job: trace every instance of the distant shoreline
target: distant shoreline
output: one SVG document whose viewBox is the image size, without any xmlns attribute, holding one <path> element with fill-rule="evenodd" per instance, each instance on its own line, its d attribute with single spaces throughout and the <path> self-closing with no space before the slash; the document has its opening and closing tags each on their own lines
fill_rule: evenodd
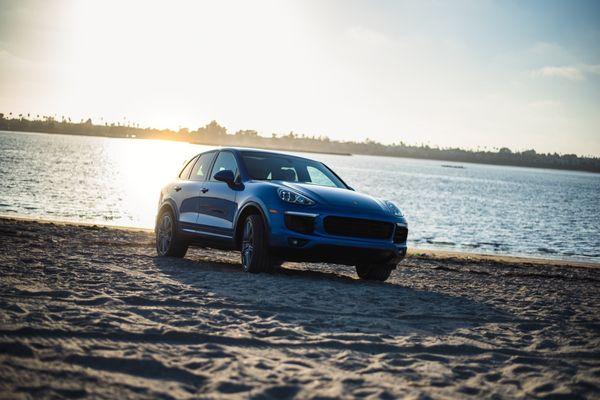
<svg viewBox="0 0 600 400">
<path fill-rule="evenodd" d="M 214 121 L 194 131 L 183 128 L 178 131 L 156 129 L 114 124 L 94 125 L 90 118 L 86 122 L 74 123 L 67 120 L 58 121 L 50 117 L 31 120 L 24 118 L 7 119 L 0 112 L 0 131 L 74 135 L 79 136 L 168 140 L 204 145 L 260 148 L 272 150 L 340 155 L 364 155 L 383 156 L 451 162 L 522 167 L 600 173 L 600 157 L 582 157 L 572 154 L 544 154 L 529 150 L 521 152 L 513 152 L 507 148 L 502 148 L 497 151 L 477 151 L 454 148 L 441 149 L 436 147 L 407 145 L 401 142 L 397 144 L 385 145 L 368 139 L 363 142 L 337 141 L 321 136 L 317 137 L 296 134 L 292 132 L 286 135 L 261 136 L 255 130 L 241 130 L 233 134 L 227 133 L 227 129 Z"/>
<path fill-rule="evenodd" d="M 196 145 L 216 146 L 223 147 L 227 146 L 245 148 L 261 148 L 267 150 L 272 150 L 292 152 L 336 155 L 343 156 L 352 156 L 352 153 L 321 150 L 298 149 L 294 148 L 280 146 L 266 147 L 247 145 L 241 145 L 233 144 L 229 145 L 214 143 L 189 141 L 169 138 L 153 137 L 116 136 L 96 134 L 74 133 L 55 132 L 33 131 L 0 130 L 0 132 L 15 133 L 19 134 L 22 133 L 29 134 L 27 133 L 50 135 L 59 135 L 85 137 L 99 137 L 115 139 L 125 139 L 148 140 L 166 140 L 170 141 L 183 142 Z"/>
<path fill-rule="evenodd" d="M 244 145 L 232 143 L 226 144 L 214 142 L 200 142 L 174 138 L 154 137 L 120 136 L 97 134 L 75 133 L 36 131 L 28 131 L 6 130 L 0 129 L 0 132 L 15 133 L 29 133 L 51 135 L 59 135 L 89 137 L 100 137 L 118 139 L 162 140 L 181 142 L 198 145 L 217 146 L 224 147 L 228 146 L 250 148 L 261 148 L 267 150 L 272 150 L 292 152 L 307 153 L 324 154 L 345 156 L 360 155 L 365 155 L 398 158 L 404 158 L 445 162 L 453 162 L 463 164 L 488 165 L 525 168 L 543 169 L 561 171 L 567 171 L 584 172 L 598 174 L 600 171 L 584 169 L 567 168 L 563 168 L 547 166 L 539 166 L 523 165 L 504 163 L 479 162 L 475 161 L 462 161 L 440 158 L 434 158 L 420 157 L 408 155 L 397 155 L 369 153 L 357 153 L 339 152 L 289 147 L 281 146 L 273 147 L 253 145 Z M 465 169 L 461 167 L 451 167 L 458 169 Z M 441 167 L 447 167 L 445 164 Z"/>
</svg>

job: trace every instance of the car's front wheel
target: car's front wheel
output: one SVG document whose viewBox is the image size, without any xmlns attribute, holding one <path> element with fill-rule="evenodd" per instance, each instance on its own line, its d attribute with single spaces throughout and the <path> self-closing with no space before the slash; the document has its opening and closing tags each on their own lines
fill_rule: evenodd
<svg viewBox="0 0 600 400">
<path fill-rule="evenodd" d="M 173 214 L 170 210 L 166 209 L 159 214 L 155 231 L 156 239 L 156 247 L 158 256 L 162 257 L 167 256 L 180 258 L 184 257 L 188 249 L 188 243 L 177 235 L 176 223 Z"/>
<path fill-rule="evenodd" d="M 242 232 L 241 255 L 241 261 L 244 271 L 253 273 L 264 272 L 268 272 L 272 270 L 272 261 L 269 252 L 266 239 L 267 234 L 265 225 L 261 217 L 255 214 L 251 214 L 245 219 Z"/>
<path fill-rule="evenodd" d="M 357 265 L 356 268 L 357 273 L 360 279 L 364 280 L 381 281 L 381 282 L 385 281 L 390 277 L 391 271 L 395 268 L 395 264 L 386 263 L 384 264 L 365 264 Z"/>
</svg>

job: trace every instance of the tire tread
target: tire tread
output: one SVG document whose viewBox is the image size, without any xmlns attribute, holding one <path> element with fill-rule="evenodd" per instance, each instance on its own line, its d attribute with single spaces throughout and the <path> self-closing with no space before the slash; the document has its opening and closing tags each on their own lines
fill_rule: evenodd
<svg viewBox="0 0 600 400">
<path fill-rule="evenodd" d="M 386 281 L 389 277 L 392 271 L 395 267 L 395 265 L 387 263 L 388 264 L 378 264 L 356 265 L 356 271 L 359 278 L 363 280 L 378 281 L 382 282 Z"/>
<path fill-rule="evenodd" d="M 254 256 L 247 270 L 247 272 L 253 273 L 268 272 L 272 271 L 271 259 L 266 241 L 266 230 L 261 216 L 257 214 L 250 214 L 246 219 L 246 220 L 250 219 L 253 227 L 254 241 Z"/>
<path fill-rule="evenodd" d="M 188 242 L 180 238 L 177 232 L 177 223 L 174 216 L 172 211 L 167 209 L 161 212 L 157 220 L 157 221 L 161 221 L 162 217 L 165 213 L 169 213 L 173 222 L 173 235 L 170 247 L 164 255 L 170 257 L 183 258 L 186 254 L 189 246 Z"/>
</svg>

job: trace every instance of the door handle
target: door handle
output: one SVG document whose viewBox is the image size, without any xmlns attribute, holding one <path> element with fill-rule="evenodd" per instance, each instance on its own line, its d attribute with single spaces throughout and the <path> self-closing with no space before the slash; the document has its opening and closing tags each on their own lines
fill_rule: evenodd
<svg viewBox="0 0 600 400">
<path fill-rule="evenodd" d="M 209 191 L 209 189 L 207 188 L 202 188 L 201 191 L 203 193 L 205 193 Z"/>
<path fill-rule="evenodd" d="M 175 185 L 174 190 L 178 192 L 179 191 L 182 189 L 180 186 L 176 186 Z"/>
</svg>

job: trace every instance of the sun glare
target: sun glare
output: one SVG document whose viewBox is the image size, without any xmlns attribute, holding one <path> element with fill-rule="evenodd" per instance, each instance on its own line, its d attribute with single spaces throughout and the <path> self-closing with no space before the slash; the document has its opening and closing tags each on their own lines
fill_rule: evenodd
<svg viewBox="0 0 600 400">
<path fill-rule="evenodd" d="M 186 143 L 158 140 L 147 140 L 123 139 L 118 141 L 105 141 L 107 155 L 110 154 L 110 161 L 115 163 L 111 167 L 111 171 L 115 171 L 116 175 L 111 178 L 119 182 L 116 186 L 125 190 L 118 199 L 112 199 L 132 213 L 126 216 L 127 220 L 114 222 L 129 225 L 133 221 L 141 221 L 140 225 L 144 227 L 153 227 L 156 204 L 161 187 L 176 177 L 184 162 L 198 153 L 208 150 L 209 146 L 193 145 Z"/>
<path fill-rule="evenodd" d="M 533 22 L 526 20 L 536 3 L 511 6 L 496 2 L 439 3 L 435 2 L 367 2 L 271 0 L 177 1 L 91 1 L 61 0 L 54 2 L 8 2 L 0 16 L 0 100 L 4 112 L 67 116 L 76 121 L 91 118 L 94 123 L 134 123 L 144 127 L 194 130 L 215 120 L 230 131 L 255 130 L 261 135 L 297 133 L 361 142 L 368 138 L 386 144 L 398 143 L 491 150 L 506 147 L 514 151 L 530 150 L 587 155 L 599 154 L 597 102 L 600 69 L 589 30 L 598 24 L 572 7 L 560 6 L 548 15 L 569 24 L 574 36 L 562 35 L 542 18 Z"/>
<path fill-rule="evenodd" d="M 118 121 L 124 117 L 161 127 L 195 126 L 223 113 L 219 104 L 229 104 L 226 113 L 249 117 L 249 125 L 254 120 L 243 105 L 244 101 L 272 103 L 273 88 L 263 83 L 268 82 L 286 81 L 292 72 L 289 64 L 282 61 L 294 58 L 298 48 L 289 48 L 290 39 L 298 41 L 300 37 L 290 38 L 289 25 L 300 25 L 294 19 L 290 3 L 273 2 L 172 2 L 166 7 L 164 3 L 135 1 L 131 2 L 108 1 L 104 2 L 74 2 L 68 15 L 70 27 L 66 32 L 65 59 L 70 72 L 64 76 L 63 88 L 71 93 L 69 107 L 84 115 L 91 110 L 127 110 L 131 115 L 111 114 L 103 117 Z M 237 100 L 232 98 L 232 92 L 237 93 Z M 269 69 L 258 66 L 271 65 Z M 301 86 L 305 82 L 294 82 Z"/>
</svg>

